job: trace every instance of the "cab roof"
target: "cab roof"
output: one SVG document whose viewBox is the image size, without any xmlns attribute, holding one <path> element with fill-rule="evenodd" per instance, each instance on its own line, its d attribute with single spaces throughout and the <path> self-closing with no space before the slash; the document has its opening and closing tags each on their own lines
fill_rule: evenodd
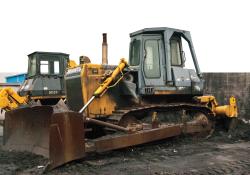
<svg viewBox="0 0 250 175">
<path fill-rule="evenodd" d="M 57 55 L 64 55 L 69 56 L 69 54 L 58 52 L 46 52 L 40 51 L 36 51 L 32 53 L 27 56 L 31 56 L 35 54 L 47 54 L 54 55 L 52 54 Z"/>
<path fill-rule="evenodd" d="M 132 33 L 130 33 L 130 37 L 131 37 L 142 34 L 149 34 L 162 33 L 166 31 L 172 31 L 182 33 L 186 33 L 190 31 L 180 30 L 182 29 L 177 29 L 165 27 L 154 27 L 152 28 L 145 28 Z"/>
</svg>

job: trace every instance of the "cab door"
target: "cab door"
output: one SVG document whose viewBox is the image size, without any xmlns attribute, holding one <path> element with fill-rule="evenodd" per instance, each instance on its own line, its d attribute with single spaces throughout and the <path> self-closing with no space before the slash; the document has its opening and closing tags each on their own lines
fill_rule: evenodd
<svg viewBox="0 0 250 175">
<path fill-rule="evenodd" d="M 163 64 L 164 66 L 163 60 L 164 56 L 163 41 L 161 35 L 149 35 L 151 36 L 146 35 L 148 36 L 143 36 L 143 50 L 142 69 L 142 73 L 144 80 L 145 86 L 148 87 L 152 87 L 163 86 L 165 85 L 164 80 L 164 75 Z"/>
</svg>

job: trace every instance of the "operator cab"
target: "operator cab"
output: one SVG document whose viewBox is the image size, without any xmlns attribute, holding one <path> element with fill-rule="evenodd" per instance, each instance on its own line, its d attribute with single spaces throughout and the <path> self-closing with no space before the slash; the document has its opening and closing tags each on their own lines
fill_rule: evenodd
<svg viewBox="0 0 250 175">
<path fill-rule="evenodd" d="M 28 55 L 29 59 L 28 69 L 28 73 L 27 77 L 31 77 L 39 75 L 44 76 L 63 76 L 69 60 L 69 55 L 64 53 L 46 52 L 35 52 Z"/>
<path fill-rule="evenodd" d="M 19 91 L 19 94 L 23 96 L 28 95 L 33 99 L 38 99 L 46 104 L 53 104 L 57 102 L 61 98 L 65 98 L 64 83 L 64 74 L 68 64 L 69 60 L 69 54 L 53 52 L 35 52 L 28 55 L 29 60 L 28 63 L 28 69 L 26 81 L 24 82 Z"/>
<path fill-rule="evenodd" d="M 203 93 L 203 81 L 196 57 L 191 38 L 190 32 L 182 30 L 169 28 L 147 28 L 130 34 L 131 39 L 130 48 L 129 64 L 130 64 L 132 70 L 138 79 L 137 90 L 140 95 L 144 95 L 159 94 L 163 95 L 176 94 L 198 95 Z"/>
</svg>

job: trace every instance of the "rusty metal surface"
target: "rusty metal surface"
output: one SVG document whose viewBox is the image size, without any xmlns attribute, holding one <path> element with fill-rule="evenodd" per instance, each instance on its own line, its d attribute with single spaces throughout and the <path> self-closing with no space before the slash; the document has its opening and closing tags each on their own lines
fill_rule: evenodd
<svg viewBox="0 0 250 175">
<path fill-rule="evenodd" d="M 48 168 L 49 169 L 59 166 L 70 161 L 78 159 L 84 157 L 85 153 L 84 136 L 84 127 L 83 116 L 77 113 L 73 112 L 66 112 L 64 108 L 61 109 L 62 112 L 53 114 L 53 106 L 36 106 L 34 107 L 28 107 L 7 112 L 6 115 L 4 127 L 4 148 L 8 150 L 25 151 L 31 152 L 49 158 L 50 162 Z M 61 111 L 56 108 L 54 105 L 54 110 Z"/>
<path fill-rule="evenodd" d="M 124 109 L 122 108 L 117 110 L 113 112 L 114 114 L 119 113 L 119 118 L 121 118 L 121 116 L 135 116 L 139 114 L 140 115 L 146 112 L 153 111 L 171 111 L 186 110 L 190 110 L 207 114 L 208 116 L 212 115 L 212 113 L 211 109 L 206 106 L 202 104 L 196 103 L 170 103 L 166 104 L 145 104 L 142 106 L 136 106 L 128 107 Z"/>
<path fill-rule="evenodd" d="M 84 123 L 83 117 L 80 113 L 66 111 L 68 110 L 63 107 L 54 108 L 58 113 L 53 113 L 53 108 L 49 106 L 34 106 L 36 107 L 19 109 L 8 112 L 6 116 L 4 141 L 6 149 L 12 149 L 20 151 L 27 151 L 42 155 L 49 158 L 50 162 L 47 168 L 50 169 L 57 167 L 73 160 L 80 159 L 85 156 L 85 146 Z M 109 135 L 90 141 L 93 143 L 92 148 L 88 148 L 88 150 L 99 152 L 107 151 L 146 143 L 179 135 L 183 133 L 195 133 L 210 130 L 211 126 L 206 121 L 204 122 L 201 117 L 200 120 L 174 125 L 168 125 L 160 124 L 159 128 L 154 128 L 154 129 L 146 127 L 143 129 L 143 126 L 139 132 L 136 128 L 135 133 L 133 133 L 113 136 Z M 162 111 L 174 109 L 178 110 L 183 109 L 190 109 L 198 111 L 207 111 L 207 108 L 197 105 L 181 104 L 170 104 L 168 105 L 154 105 L 137 108 L 132 108 L 132 110 L 125 110 L 121 115 L 125 116 L 147 111 Z M 122 128 L 129 127 L 130 125 L 124 127 L 118 126 Z M 140 126 L 140 122 L 136 124 Z"/>
<path fill-rule="evenodd" d="M 107 122 L 103 122 L 103 121 L 90 118 L 87 117 L 86 120 L 86 122 L 88 122 L 96 124 L 101 126 L 105 126 L 106 127 L 115 129 L 121 131 L 125 132 L 129 132 L 131 131 L 127 128 L 117 125 L 112 124 Z"/>
<path fill-rule="evenodd" d="M 85 156 L 84 130 L 84 124 L 83 117 L 81 114 L 74 112 L 62 112 L 64 113 L 59 113 L 53 114 L 51 118 L 50 133 L 50 140 L 49 153 L 50 163 L 48 167 L 48 169 L 52 169 L 59 166 L 71 161 L 74 160 L 82 158 Z"/>
<path fill-rule="evenodd" d="M 197 121 L 194 121 L 190 122 L 185 123 L 187 124 L 166 125 L 161 125 L 161 127 L 160 128 L 145 130 L 140 131 L 136 133 L 128 134 L 117 136 L 95 140 L 94 143 L 96 152 L 102 152 L 132 146 L 146 143 L 164 139 L 167 138 L 180 135 L 183 133 L 184 134 L 189 134 L 203 132 L 212 130 L 211 129 L 211 125 L 210 123 L 204 124 L 203 122 Z"/>
<path fill-rule="evenodd" d="M 107 37 L 107 33 L 103 33 L 103 37 L 102 48 L 102 64 L 108 64 L 108 48 Z"/>
<path fill-rule="evenodd" d="M 47 157 L 49 156 L 49 127 L 51 114 L 53 113 L 53 108 L 49 106 L 36 106 L 34 107 L 30 107 L 13 110 L 6 113 L 4 125 L 4 148 L 8 150 L 27 151 L 40 155 Z"/>
<path fill-rule="evenodd" d="M 116 149 L 123 148 L 130 146 L 138 145 L 141 144 L 154 141 L 163 139 L 165 138 L 174 136 L 182 134 L 181 133 L 181 127 L 176 125 L 177 126 L 171 126 L 163 128 L 159 128 L 146 131 L 144 131 L 132 134 L 128 134 L 120 136 L 108 138 L 101 139 L 94 142 L 95 144 L 95 148 L 97 152 L 102 152 Z"/>
</svg>

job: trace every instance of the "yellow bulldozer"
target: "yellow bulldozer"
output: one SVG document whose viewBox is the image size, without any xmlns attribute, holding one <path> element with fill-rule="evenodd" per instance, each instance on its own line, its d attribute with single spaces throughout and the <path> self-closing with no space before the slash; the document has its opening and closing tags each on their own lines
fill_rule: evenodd
<svg viewBox="0 0 250 175">
<path fill-rule="evenodd" d="M 142 144 L 183 134 L 208 133 L 215 127 L 217 119 L 225 118 L 227 120 L 231 120 L 237 117 L 237 107 L 235 97 L 230 97 L 228 105 L 219 105 L 214 96 L 210 95 L 203 95 L 203 88 L 204 80 L 200 71 L 191 37 L 190 32 L 177 29 L 163 27 L 161 28 L 146 28 L 130 34 L 131 38 L 129 60 L 121 59 L 118 66 L 107 65 L 107 39 L 105 34 L 103 40 L 103 64 L 95 64 L 86 62 L 67 69 L 64 78 L 67 104 L 60 102 L 56 105 L 49 105 L 29 107 L 21 107 L 6 112 L 4 127 L 4 148 L 22 151 L 29 151 L 49 158 L 49 164 L 47 168 L 51 169 L 64 164 L 73 160 L 84 158 L 89 152 L 102 152 Z M 188 44 L 195 69 L 189 69 L 185 67 L 186 60 L 183 48 L 183 41 Z"/>
</svg>

